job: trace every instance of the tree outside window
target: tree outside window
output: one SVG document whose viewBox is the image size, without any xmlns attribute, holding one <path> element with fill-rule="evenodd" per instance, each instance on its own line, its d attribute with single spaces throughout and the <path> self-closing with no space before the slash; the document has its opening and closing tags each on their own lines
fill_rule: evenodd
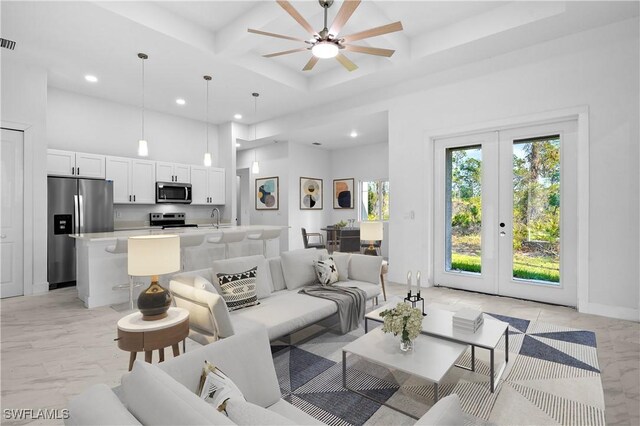
<svg viewBox="0 0 640 426">
<path fill-rule="evenodd" d="M 360 202 L 360 221 L 385 221 L 389 219 L 389 180 L 377 180 L 375 181 L 364 181 L 360 182 L 361 193 Z"/>
</svg>

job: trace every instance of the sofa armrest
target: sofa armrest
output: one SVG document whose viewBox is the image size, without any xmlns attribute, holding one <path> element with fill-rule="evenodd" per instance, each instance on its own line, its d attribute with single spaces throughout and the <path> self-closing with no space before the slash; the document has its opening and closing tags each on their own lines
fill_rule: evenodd
<svg viewBox="0 0 640 426">
<path fill-rule="evenodd" d="M 224 300 L 220 295 L 203 290 L 172 280 L 170 283 L 170 289 L 177 307 L 183 308 L 189 310 L 189 326 L 195 331 L 210 335 L 216 340 L 219 338 L 225 338 L 233 335 L 234 331 L 228 309 Z"/>
<path fill-rule="evenodd" d="M 108 386 L 104 384 L 97 384 L 87 389 L 79 395 L 70 400 L 69 405 L 69 417 L 63 422 L 67 425 L 138 425 L 142 424 L 132 415 Z"/>
<path fill-rule="evenodd" d="M 380 283 L 380 277 L 382 266 L 383 258 L 379 256 L 375 256 L 358 254 L 352 254 L 349 263 L 349 270 L 348 274 L 350 279 L 367 282 L 377 285 Z"/>
</svg>

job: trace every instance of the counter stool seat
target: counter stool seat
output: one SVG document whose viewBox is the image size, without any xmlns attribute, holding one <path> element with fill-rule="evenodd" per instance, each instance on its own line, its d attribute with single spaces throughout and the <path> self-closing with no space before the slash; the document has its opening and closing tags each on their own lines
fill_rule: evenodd
<svg viewBox="0 0 640 426">
<path fill-rule="evenodd" d="M 224 244 L 225 248 L 225 258 L 228 258 L 228 252 L 229 244 L 239 242 L 245 239 L 246 235 L 246 231 L 236 230 L 225 230 L 219 232 L 215 234 L 210 234 L 206 236 L 206 241 L 211 244 Z"/>
<path fill-rule="evenodd" d="M 280 236 L 281 232 L 281 228 L 269 229 L 265 228 L 253 233 L 250 233 L 247 235 L 247 239 L 257 241 L 262 241 L 263 245 L 263 251 L 262 255 L 266 257 L 266 241 L 281 237 Z"/>
<path fill-rule="evenodd" d="M 133 292 L 134 288 L 143 285 L 141 284 L 134 284 L 134 283 L 130 276 L 128 276 L 128 283 L 114 285 L 112 288 L 114 290 L 129 289 L 129 301 L 125 304 L 117 305 L 113 305 L 114 309 L 119 310 L 134 309 L 134 301 Z M 105 247 L 105 251 L 112 254 L 121 254 L 128 253 L 128 238 L 117 238 L 115 243 Z"/>
<path fill-rule="evenodd" d="M 181 260 L 181 266 L 183 271 L 187 270 L 186 269 L 186 262 L 185 249 L 192 247 L 196 247 L 202 245 L 204 242 L 205 235 L 201 234 L 197 234 L 195 235 L 180 235 Z"/>
</svg>

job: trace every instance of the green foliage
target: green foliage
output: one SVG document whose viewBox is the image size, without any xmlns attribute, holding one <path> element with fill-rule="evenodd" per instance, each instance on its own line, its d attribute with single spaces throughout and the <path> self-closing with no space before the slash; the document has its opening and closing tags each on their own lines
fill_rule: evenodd
<svg viewBox="0 0 640 426">
<path fill-rule="evenodd" d="M 533 257 L 515 254 L 513 273 L 514 278 L 544 281 L 558 283 L 560 279 L 559 263 L 556 258 L 546 257 Z M 452 253 L 451 268 L 453 270 L 478 273 L 481 272 L 481 256 Z"/>
</svg>

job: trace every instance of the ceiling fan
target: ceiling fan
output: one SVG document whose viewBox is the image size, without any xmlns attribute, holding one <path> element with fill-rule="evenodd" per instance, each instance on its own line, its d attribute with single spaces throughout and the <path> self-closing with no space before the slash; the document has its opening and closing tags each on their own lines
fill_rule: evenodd
<svg viewBox="0 0 640 426">
<path fill-rule="evenodd" d="M 272 57 L 310 50 L 313 55 L 304 67 L 302 71 L 310 71 L 320 59 L 335 57 L 348 71 L 353 71 L 359 67 L 339 51 L 342 50 L 373 55 L 391 57 L 396 50 L 369 47 L 350 44 L 351 42 L 403 30 L 402 23 L 399 21 L 345 36 L 338 36 L 343 27 L 359 5 L 361 0 L 345 0 L 337 14 L 331 26 L 327 28 L 327 11 L 333 4 L 335 0 L 317 0 L 324 11 L 324 28 L 317 33 L 304 17 L 286 0 L 277 0 L 275 1 L 308 32 L 312 35 L 313 39 L 309 40 L 249 28 L 247 32 L 278 38 L 304 42 L 310 46 L 263 55 L 265 57 Z"/>
</svg>

